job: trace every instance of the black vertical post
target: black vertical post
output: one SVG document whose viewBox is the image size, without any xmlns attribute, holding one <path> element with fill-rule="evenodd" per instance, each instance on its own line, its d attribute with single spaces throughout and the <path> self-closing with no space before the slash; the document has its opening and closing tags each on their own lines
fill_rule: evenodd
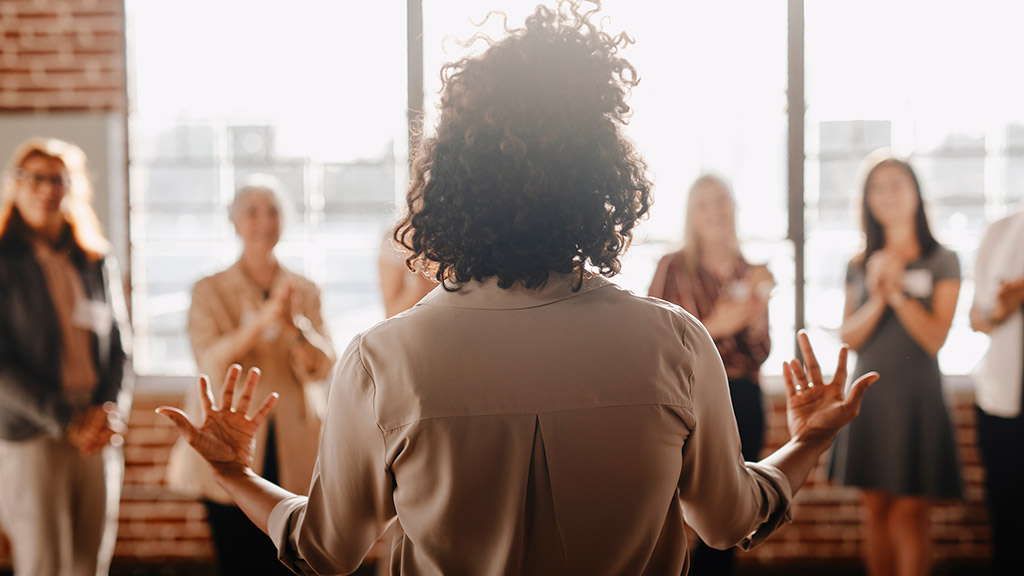
<svg viewBox="0 0 1024 576">
<path fill-rule="evenodd" d="M 795 271 L 795 311 L 794 324 L 797 331 L 805 327 L 805 265 L 804 177 L 805 139 L 804 30 L 804 0 L 788 0 L 788 72 L 787 95 L 788 139 L 788 236 L 794 247 Z"/>
</svg>

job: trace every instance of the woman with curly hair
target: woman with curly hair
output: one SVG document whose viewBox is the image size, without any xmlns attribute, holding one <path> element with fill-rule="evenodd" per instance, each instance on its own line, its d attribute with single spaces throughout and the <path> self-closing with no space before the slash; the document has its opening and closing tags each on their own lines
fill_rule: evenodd
<svg viewBox="0 0 1024 576">
<path fill-rule="evenodd" d="M 682 516 L 712 545 L 757 544 L 788 517 L 791 497 L 840 427 L 852 418 L 871 376 L 860 381 L 849 398 L 842 397 L 843 370 L 826 386 L 804 336 L 808 369 L 789 363 L 792 443 L 761 463 L 743 463 L 724 370 L 713 343 L 699 323 L 677 306 L 629 293 L 603 278 L 617 273 L 636 224 L 650 206 L 650 185 L 642 159 L 622 133 L 637 72 L 619 53 L 631 40 L 604 32 L 582 1 L 563 2 L 553 9 L 539 6 L 524 24 L 481 54 L 446 66 L 439 125 L 417 159 L 405 216 L 394 235 L 410 252 L 409 265 L 427 265 L 442 284 L 411 309 L 355 337 L 335 369 L 316 471 L 307 497 L 288 493 L 251 472 L 251 438 L 275 401 L 271 396 L 248 418 L 257 373 L 250 371 L 237 404 L 233 403 L 241 368 L 230 370 L 219 406 L 205 393 L 206 420 L 197 427 L 172 408 L 160 408 L 213 467 L 219 482 L 278 545 L 280 559 L 300 574 L 353 572 L 387 526 L 396 526 L 390 565 L 394 574 L 682 574 L 689 560 Z"/>
</svg>

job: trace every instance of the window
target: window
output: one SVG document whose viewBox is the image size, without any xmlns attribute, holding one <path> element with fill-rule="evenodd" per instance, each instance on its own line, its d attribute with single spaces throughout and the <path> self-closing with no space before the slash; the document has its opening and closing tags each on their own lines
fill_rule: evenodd
<svg viewBox="0 0 1024 576">
<path fill-rule="evenodd" d="M 195 370 L 185 328 L 193 283 L 199 278 L 229 266 L 237 257 L 238 249 L 226 210 L 238 184 L 253 172 L 270 173 L 283 182 L 291 199 L 288 222 L 277 253 L 284 265 L 315 280 L 322 288 L 324 310 L 333 338 L 342 345 L 356 333 L 384 317 L 378 294 L 376 256 L 406 175 L 407 153 L 405 86 L 405 28 L 405 7 L 390 2 L 361 4 L 355 14 L 348 5 L 304 0 L 289 3 L 240 1 L 155 3 L 135 0 L 128 2 L 133 79 L 130 116 L 132 300 L 136 332 L 135 369 L 143 375 L 188 375 Z"/>
<path fill-rule="evenodd" d="M 1024 51 L 1024 42 L 1014 24 L 1024 18 L 1024 7 L 1008 2 L 988 2 L 972 5 L 968 15 L 958 6 L 916 2 L 893 4 L 874 0 L 854 5 L 806 2 L 806 76 L 807 80 L 806 147 L 806 267 L 807 323 L 820 339 L 838 347 L 838 330 L 842 320 L 843 284 L 847 260 L 860 249 L 858 170 L 864 156 L 882 146 L 909 158 L 919 176 L 933 231 L 940 242 L 958 253 L 964 278 L 953 327 L 939 357 L 944 374 L 967 374 L 986 351 L 987 338 L 970 330 L 968 315 L 973 296 L 972 275 L 976 248 L 989 222 L 1002 215 L 1010 202 L 1021 199 L 1024 160 L 1021 147 L 1024 119 L 1019 106 L 1024 90 L 1006 57 Z"/>
<path fill-rule="evenodd" d="M 1024 40 L 1014 28 L 1024 17 L 1024 5 L 994 1 L 973 5 L 968 15 L 954 7 L 922 2 L 804 3 L 806 88 L 804 190 L 790 189 L 787 179 L 787 8 L 793 3 L 753 0 L 695 3 L 644 3 L 604 0 L 607 30 L 629 32 L 637 41 L 624 52 L 642 77 L 630 100 L 635 112 L 627 131 L 643 152 L 654 177 L 656 202 L 615 282 L 645 294 L 658 258 L 681 242 L 686 189 L 701 172 L 714 171 L 730 180 L 738 200 L 738 229 L 749 260 L 768 263 L 779 283 L 771 303 L 773 350 L 764 371 L 777 375 L 781 360 L 792 357 L 795 321 L 801 311 L 823 357 L 835 354 L 842 317 L 845 264 L 859 248 L 860 236 L 855 209 L 858 165 L 867 153 L 883 145 L 910 157 L 921 178 L 933 228 L 940 241 L 958 252 L 965 277 L 954 327 L 939 359 L 945 373 L 967 374 L 988 344 L 967 326 L 974 252 L 986 226 L 1024 196 L 1024 86 L 1012 72 L 1011 55 L 1024 53 Z M 406 7 L 400 3 L 251 2 L 186 0 L 170 5 L 132 0 L 128 2 L 133 91 L 130 114 L 133 301 L 137 334 L 136 368 L 144 374 L 189 374 L 194 369 L 184 327 L 193 282 L 232 263 L 238 250 L 225 211 L 238 181 L 255 171 L 277 175 L 291 192 L 293 219 L 278 250 L 283 262 L 322 285 L 330 328 L 338 344 L 384 317 L 377 294 L 376 253 L 407 179 L 406 70 L 423 72 L 427 132 L 435 120 L 440 66 L 486 44 L 462 47 L 491 8 L 505 12 L 517 26 L 538 0 L 421 0 L 423 16 L 423 63 L 407 63 Z M 793 195 L 806 209 L 803 247 L 789 242 L 788 203 Z M 484 28 L 494 37 L 502 35 L 500 16 Z M 793 258 L 802 251 L 806 268 L 799 279 Z"/>
<path fill-rule="evenodd" d="M 779 284 L 771 303 L 773 350 L 765 371 L 779 373 L 782 360 L 793 357 L 794 280 L 793 249 L 787 238 L 786 149 L 786 52 L 787 16 L 784 3 L 753 0 L 693 3 L 641 3 L 624 0 L 607 0 L 601 4 L 608 32 L 626 31 L 637 41 L 623 53 L 638 70 L 641 80 L 629 101 L 635 112 L 626 133 L 638 143 L 655 180 L 655 203 L 648 221 L 641 226 L 623 263 L 623 273 L 612 280 L 638 293 L 646 294 L 660 256 L 677 248 L 682 237 L 686 193 L 693 180 L 706 170 L 719 173 L 731 182 L 738 201 L 738 227 L 748 260 L 768 263 Z M 428 130 L 435 118 L 440 66 L 486 45 L 483 41 L 464 49 L 458 42 L 471 38 L 490 9 L 503 11 L 512 25 L 519 25 L 538 3 L 533 0 L 507 0 L 483 4 L 469 0 L 424 0 L 424 62 Z M 485 29 L 493 37 L 501 37 L 502 18 L 492 18 Z"/>
</svg>

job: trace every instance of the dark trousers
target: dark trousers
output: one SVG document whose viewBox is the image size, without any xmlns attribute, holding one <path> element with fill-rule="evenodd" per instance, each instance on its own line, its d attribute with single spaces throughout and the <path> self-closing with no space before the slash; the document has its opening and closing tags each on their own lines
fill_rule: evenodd
<svg viewBox="0 0 1024 576">
<path fill-rule="evenodd" d="M 235 505 L 225 505 L 210 501 L 204 501 L 213 544 L 217 556 L 218 572 L 221 576 L 275 575 L 292 576 L 292 572 L 277 559 L 277 550 L 272 540 L 251 522 L 249 518 Z M 276 437 L 272 420 L 267 421 L 268 430 L 263 477 L 272 482 L 278 482 L 278 464 L 276 454 Z"/>
<path fill-rule="evenodd" d="M 1014 418 L 1003 418 L 991 415 L 976 408 L 979 452 L 985 469 L 985 491 L 992 532 L 992 574 L 1000 576 L 1021 573 L 1021 554 L 1018 548 L 1024 540 L 1024 413 Z"/>
<path fill-rule="evenodd" d="M 736 378 L 729 381 L 731 398 L 741 440 L 744 461 L 757 461 L 764 443 L 765 427 L 765 418 L 761 388 L 755 381 L 749 378 Z M 735 549 L 719 550 L 709 547 L 699 538 L 692 558 L 689 575 L 694 576 L 727 576 L 735 573 L 736 560 Z"/>
</svg>

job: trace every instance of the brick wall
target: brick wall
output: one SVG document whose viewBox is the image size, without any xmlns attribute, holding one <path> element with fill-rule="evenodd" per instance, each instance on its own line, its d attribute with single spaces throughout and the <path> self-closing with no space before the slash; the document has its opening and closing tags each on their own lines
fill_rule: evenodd
<svg viewBox="0 0 1024 576">
<path fill-rule="evenodd" d="M 126 436 L 125 453 L 126 464 L 117 545 L 114 558 L 121 560 L 143 560 L 156 562 L 175 561 L 211 561 L 213 554 L 203 506 L 194 500 L 180 497 L 166 490 L 166 466 L 171 447 L 178 437 L 176 430 L 163 418 L 154 413 L 155 408 L 162 405 L 181 406 L 181 397 L 145 396 L 135 399 L 130 422 L 130 433 Z"/>
<path fill-rule="evenodd" d="M 857 491 L 829 484 L 827 477 L 829 458 L 828 452 L 810 476 L 808 482 L 796 498 L 793 522 L 779 530 L 763 545 L 741 556 L 741 562 L 751 564 L 859 563 L 863 531 Z M 973 395 L 968 389 L 954 392 L 949 399 L 962 468 L 966 496 L 962 502 L 939 502 L 931 510 L 931 532 L 934 542 L 933 553 L 938 565 L 981 565 L 989 556 L 989 532 L 983 492 L 983 472 L 976 446 Z M 770 414 L 766 453 L 776 449 L 788 440 L 786 425 L 784 396 L 778 394 L 769 397 Z"/>
<path fill-rule="evenodd" d="M 164 479 L 167 458 L 176 434 L 164 420 L 153 413 L 154 408 L 163 404 L 180 405 L 180 398 L 140 395 L 136 400 L 125 450 L 127 461 L 115 565 L 164 564 L 210 562 L 212 551 L 201 505 L 166 492 Z M 749 566 L 766 566 L 822 564 L 833 565 L 858 565 L 862 526 L 856 491 L 830 485 L 824 477 L 827 455 L 796 499 L 793 522 L 779 530 L 764 544 L 753 551 L 741 554 L 740 563 Z M 980 564 L 988 555 L 988 530 L 981 483 L 983 475 L 975 448 L 973 398 L 969 392 L 959 392 L 950 398 L 967 492 L 964 501 L 937 504 L 932 511 L 932 531 L 936 564 L 943 565 Z M 768 451 L 786 442 L 784 400 L 780 394 L 768 397 L 769 412 Z M 0 566 L 7 558 L 0 544 Z"/>
<path fill-rule="evenodd" d="M 83 110 L 125 110 L 126 94 L 125 67 L 125 21 L 123 0 L 3 0 L 0 4 L 0 112 L 28 112 Z"/>
</svg>

